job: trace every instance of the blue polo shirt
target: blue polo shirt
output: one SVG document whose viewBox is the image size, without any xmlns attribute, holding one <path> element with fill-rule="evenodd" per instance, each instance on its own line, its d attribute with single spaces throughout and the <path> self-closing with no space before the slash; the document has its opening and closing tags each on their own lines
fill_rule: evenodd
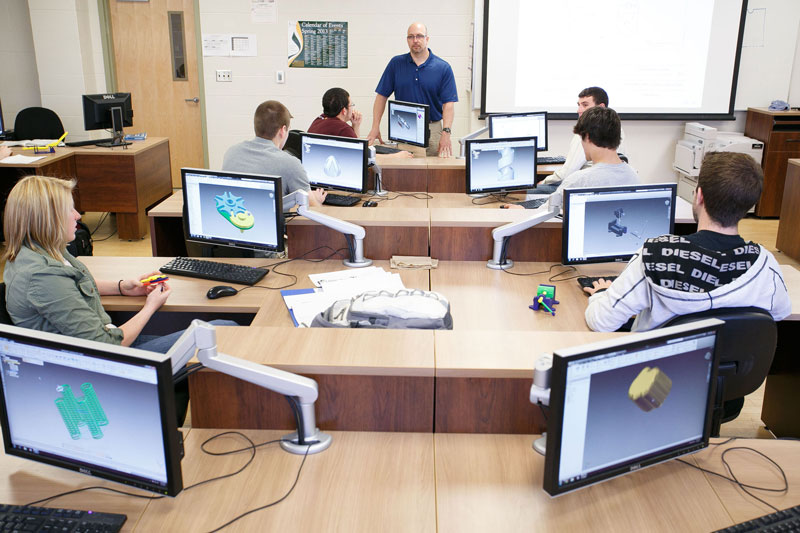
<svg viewBox="0 0 800 533">
<path fill-rule="evenodd" d="M 393 92 L 397 100 L 430 105 L 430 122 L 437 122 L 441 120 L 443 104 L 458 101 L 456 86 L 451 66 L 445 61 L 428 49 L 430 53 L 429 58 L 422 64 L 418 66 L 414 63 L 410 53 L 395 56 L 391 59 L 384 72 L 376 89 L 377 93 L 388 98 Z"/>
</svg>

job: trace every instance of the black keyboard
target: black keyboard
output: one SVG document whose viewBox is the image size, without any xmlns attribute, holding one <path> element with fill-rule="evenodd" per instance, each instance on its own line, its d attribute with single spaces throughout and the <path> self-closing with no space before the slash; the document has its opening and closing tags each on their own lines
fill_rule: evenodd
<svg viewBox="0 0 800 533">
<path fill-rule="evenodd" d="M 61 532 L 112 533 L 120 531 L 127 518 L 124 514 L 105 513 L 92 511 L 74 510 L 29 506 L 0 504 L 0 531 L 14 531 L 35 532 L 56 531 Z"/>
<path fill-rule="evenodd" d="M 184 276 L 245 285 L 253 285 L 259 281 L 268 273 L 268 269 L 218 262 L 209 261 L 192 258 L 178 257 L 160 268 L 161 273 Z"/>
<path fill-rule="evenodd" d="M 343 195 L 328 193 L 323 203 L 327 205 L 343 207 L 349 207 L 354 205 L 358 203 L 361 199 L 360 197 L 356 196 Z"/>
<path fill-rule="evenodd" d="M 542 165 L 547 164 L 563 164 L 566 160 L 565 156 L 541 156 L 537 155 L 537 163 Z"/>
<path fill-rule="evenodd" d="M 595 281 L 597 281 L 600 279 L 604 279 L 608 281 L 613 282 L 619 276 L 612 275 L 607 276 L 598 276 L 594 277 L 586 276 L 577 278 L 578 284 L 583 288 L 592 288 Z"/>
<path fill-rule="evenodd" d="M 538 198 L 526 201 L 521 202 L 517 202 L 517 205 L 521 205 L 526 209 L 536 209 L 542 206 L 548 201 L 549 197 L 541 197 L 543 198 Z"/>
<path fill-rule="evenodd" d="M 381 154 L 385 155 L 397 153 L 401 151 L 400 149 L 381 145 L 374 145 L 376 153 L 377 154 Z"/>
<path fill-rule="evenodd" d="M 713 533 L 718 533 L 769 532 L 779 532 L 784 533 L 800 532 L 800 505 L 787 509 L 774 512 L 752 520 L 745 522 L 723 529 L 718 530 Z"/>
<path fill-rule="evenodd" d="M 65 142 L 65 145 L 69 147 L 78 147 L 96 145 L 99 143 L 107 143 L 111 142 L 115 139 L 113 138 L 92 139 L 88 140 L 76 141 Z"/>
</svg>

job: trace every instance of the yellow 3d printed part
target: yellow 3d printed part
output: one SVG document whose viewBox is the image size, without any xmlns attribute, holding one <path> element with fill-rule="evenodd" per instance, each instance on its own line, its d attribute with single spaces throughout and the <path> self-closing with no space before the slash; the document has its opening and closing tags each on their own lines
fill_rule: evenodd
<svg viewBox="0 0 800 533">
<path fill-rule="evenodd" d="M 671 379 L 663 372 L 656 367 L 652 368 L 645 366 L 633 381 L 630 386 L 628 393 L 631 400 L 641 409 L 646 412 L 650 411 L 661 406 L 669 394 L 671 389 L 672 383 Z"/>
</svg>

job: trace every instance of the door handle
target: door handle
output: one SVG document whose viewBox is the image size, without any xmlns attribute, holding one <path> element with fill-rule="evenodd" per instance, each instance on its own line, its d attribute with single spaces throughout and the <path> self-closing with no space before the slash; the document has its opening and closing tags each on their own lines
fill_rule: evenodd
<svg viewBox="0 0 800 533">
<path fill-rule="evenodd" d="M 199 103 L 199 98 L 197 97 L 193 97 L 195 98 L 189 98 L 185 99 L 185 102 L 188 102 Z"/>
</svg>

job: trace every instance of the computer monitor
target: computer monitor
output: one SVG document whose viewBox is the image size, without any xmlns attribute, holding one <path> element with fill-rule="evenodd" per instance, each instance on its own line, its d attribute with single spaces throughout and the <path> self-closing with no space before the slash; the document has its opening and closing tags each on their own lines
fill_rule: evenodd
<svg viewBox="0 0 800 533">
<path fill-rule="evenodd" d="M 369 149 L 367 140 L 336 136 L 302 133 L 300 143 L 301 161 L 309 179 L 309 183 L 312 188 L 320 187 L 358 193 L 366 193 L 367 187 Z"/>
<path fill-rule="evenodd" d="M 123 142 L 123 127 L 129 127 L 133 126 L 132 118 L 131 93 L 110 93 L 104 94 L 83 95 L 84 126 L 86 131 L 103 129 L 110 130 L 114 133 L 114 141 L 98 145 L 116 146 L 128 144 Z"/>
<path fill-rule="evenodd" d="M 489 134 L 490 138 L 509 138 L 537 136 L 537 151 L 545 151 L 548 149 L 547 142 L 547 133 L 548 129 L 547 114 L 546 110 L 539 112 L 516 113 L 488 115 Z"/>
<path fill-rule="evenodd" d="M 0 354 L 2 369 L 0 412 L 5 453 L 111 480 L 164 495 L 175 496 L 183 489 L 181 473 L 182 442 L 176 423 L 175 396 L 170 359 L 166 355 L 4 325 L 0 325 Z"/>
<path fill-rule="evenodd" d="M 547 436 L 543 490 L 554 496 L 705 448 L 710 437 L 715 399 L 714 393 L 719 355 L 716 351 L 717 331 L 723 322 L 716 320 L 706 320 L 558 351 L 554 353 L 550 384 L 550 413 L 547 418 Z"/>
<path fill-rule="evenodd" d="M 628 261 L 641 247 L 646 239 L 672 233 L 674 228 L 677 184 L 655 184 L 566 189 L 563 193 L 562 263 L 566 265 L 601 262 Z"/>
<path fill-rule="evenodd" d="M 284 221 L 282 207 L 283 196 L 281 178 L 276 176 L 255 175 L 231 172 L 188 168 L 182 168 L 183 217 L 184 233 L 187 241 L 203 244 L 224 246 L 261 251 L 284 251 Z"/>
<path fill-rule="evenodd" d="M 493 139 L 471 139 L 466 141 L 466 194 L 501 193 L 514 190 L 529 189 L 534 188 L 537 172 L 536 159 L 537 137 L 525 137 L 521 138 Z"/>
<path fill-rule="evenodd" d="M 429 124 L 430 120 L 430 110 L 429 105 L 389 100 L 388 105 L 388 138 L 393 141 L 401 142 L 422 147 L 428 147 L 430 134 Z"/>
</svg>

